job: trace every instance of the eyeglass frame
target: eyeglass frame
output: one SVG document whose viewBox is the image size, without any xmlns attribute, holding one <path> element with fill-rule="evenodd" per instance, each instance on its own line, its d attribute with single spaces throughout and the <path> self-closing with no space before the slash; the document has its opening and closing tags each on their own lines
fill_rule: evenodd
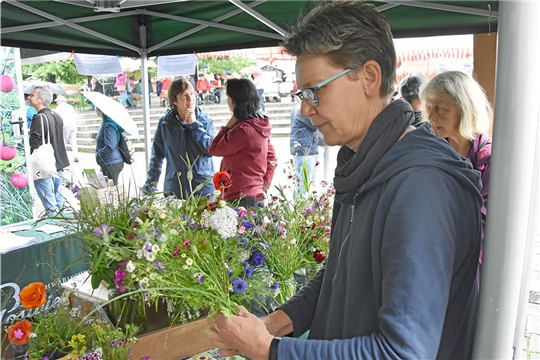
<svg viewBox="0 0 540 360">
<path fill-rule="evenodd" d="M 304 89 L 297 92 L 293 96 L 298 104 L 301 104 L 304 99 L 309 98 L 303 94 L 307 91 L 313 93 L 313 101 L 311 102 L 306 101 L 307 103 L 316 107 L 319 106 L 319 99 L 317 95 L 317 91 L 322 87 L 344 75 L 353 70 L 351 69 L 346 69 L 341 72 L 315 85 Z M 299 99 L 300 101 L 296 100 Z"/>
</svg>

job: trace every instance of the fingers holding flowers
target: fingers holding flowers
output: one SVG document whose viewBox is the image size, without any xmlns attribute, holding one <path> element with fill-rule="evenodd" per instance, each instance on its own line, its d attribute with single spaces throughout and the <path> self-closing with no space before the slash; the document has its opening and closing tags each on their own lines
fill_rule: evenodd
<svg viewBox="0 0 540 360">
<path fill-rule="evenodd" d="M 270 345 L 273 337 L 266 329 L 265 325 L 261 320 L 251 313 L 243 306 L 239 306 L 239 316 L 232 315 L 227 317 L 220 313 L 214 319 L 214 325 L 207 333 L 207 337 L 213 346 L 218 347 L 222 356 L 229 356 L 237 354 L 244 354 L 252 359 L 267 359 Z"/>
</svg>

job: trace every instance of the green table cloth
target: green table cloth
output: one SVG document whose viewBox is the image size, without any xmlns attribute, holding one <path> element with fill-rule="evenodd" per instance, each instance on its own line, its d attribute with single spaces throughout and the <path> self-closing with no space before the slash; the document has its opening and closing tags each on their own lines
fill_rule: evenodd
<svg viewBox="0 0 540 360">
<path fill-rule="evenodd" d="M 18 296 L 20 289 L 32 282 L 40 281 L 46 284 L 49 302 L 55 302 L 62 291 L 60 285 L 74 276 L 90 268 L 89 261 L 84 256 L 83 244 L 76 234 L 68 234 L 64 231 L 52 234 L 37 231 L 38 228 L 47 224 L 62 224 L 56 220 L 45 220 L 36 224 L 33 220 L 16 225 L 32 225 L 31 230 L 14 232 L 14 234 L 22 236 L 30 236 L 36 238 L 37 243 L 20 249 L 13 250 L 4 254 L 0 255 L 1 269 L 0 277 L 1 301 L 1 309 L 0 318 L 2 323 L 11 323 L 14 318 L 23 318 L 27 315 L 25 310 L 20 307 Z"/>
</svg>

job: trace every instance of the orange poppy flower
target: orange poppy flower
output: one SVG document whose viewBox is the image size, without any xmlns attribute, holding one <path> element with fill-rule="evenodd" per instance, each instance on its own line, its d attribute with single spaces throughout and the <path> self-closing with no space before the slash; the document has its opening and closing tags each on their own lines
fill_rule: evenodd
<svg viewBox="0 0 540 360">
<path fill-rule="evenodd" d="M 222 191 L 227 188 L 231 187 L 232 183 L 230 174 L 225 171 L 221 171 L 214 174 L 213 181 L 216 190 L 220 190 Z"/>
<path fill-rule="evenodd" d="M 19 295 L 20 301 L 24 309 L 33 309 L 38 308 L 46 303 L 47 301 L 45 286 L 45 284 L 41 282 L 35 282 L 31 283 L 22 289 Z"/>
<path fill-rule="evenodd" d="M 33 328 L 31 323 L 27 320 L 21 320 L 12 325 L 8 329 L 8 338 L 9 342 L 18 345 L 23 345 L 28 343 L 29 337 L 31 332 Z"/>
</svg>

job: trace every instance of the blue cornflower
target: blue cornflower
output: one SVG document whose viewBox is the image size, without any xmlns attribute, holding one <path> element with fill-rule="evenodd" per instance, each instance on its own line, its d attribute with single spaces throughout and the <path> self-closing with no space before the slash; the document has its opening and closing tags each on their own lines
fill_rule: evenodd
<svg viewBox="0 0 540 360">
<path fill-rule="evenodd" d="M 241 294 L 245 293 L 248 287 L 247 283 L 243 280 L 238 278 L 235 278 L 231 280 L 233 284 L 233 288 L 234 292 Z"/>
<path fill-rule="evenodd" d="M 245 271 L 246 278 L 251 278 L 252 274 L 254 269 L 253 266 L 249 266 Z"/>
<path fill-rule="evenodd" d="M 257 250 L 255 250 L 252 254 L 250 260 L 250 262 L 254 265 L 258 266 L 263 264 L 265 260 L 264 256 Z"/>
<path fill-rule="evenodd" d="M 279 289 L 279 284 L 278 282 L 274 282 L 270 287 L 270 289 L 275 291 Z"/>
</svg>

